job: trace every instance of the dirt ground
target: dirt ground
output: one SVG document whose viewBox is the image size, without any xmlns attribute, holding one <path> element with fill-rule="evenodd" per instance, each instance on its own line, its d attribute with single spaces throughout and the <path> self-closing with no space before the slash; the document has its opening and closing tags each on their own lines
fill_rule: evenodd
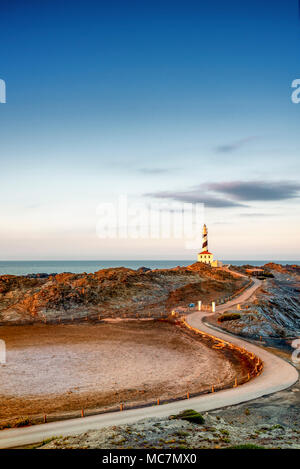
<svg viewBox="0 0 300 469">
<path fill-rule="evenodd" d="M 102 324 L 9 326 L 0 328 L 0 337 L 6 341 L 7 351 L 7 363 L 0 366 L 0 424 L 4 425 L 18 418 L 31 417 L 40 417 L 46 414 L 54 418 L 58 415 L 77 415 L 81 409 L 108 409 L 118 405 L 122 402 L 132 404 L 182 396 L 187 392 L 198 392 L 208 388 L 217 383 L 228 383 L 233 380 L 239 367 L 237 361 L 208 346 L 197 338 L 188 335 L 175 326 L 167 323 L 150 321 L 135 321 L 110 324 Z"/>
</svg>

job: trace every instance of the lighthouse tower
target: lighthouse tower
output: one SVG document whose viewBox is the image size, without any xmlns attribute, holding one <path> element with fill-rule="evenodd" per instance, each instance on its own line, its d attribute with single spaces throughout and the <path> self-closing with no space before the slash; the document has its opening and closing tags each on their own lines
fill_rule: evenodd
<svg viewBox="0 0 300 469">
<path fill-rule="evenodd" d="M 202 237 L 203 241 L 202 246 L 202 250 L 198 255 L 198 262 L 206 263 L 211 265 L 213 262 L 213 255 L 212 253 L 208 251 L 208 231 L 206 226 L 204 223 L 203 229 L 203 233 Z"/>
</svg>

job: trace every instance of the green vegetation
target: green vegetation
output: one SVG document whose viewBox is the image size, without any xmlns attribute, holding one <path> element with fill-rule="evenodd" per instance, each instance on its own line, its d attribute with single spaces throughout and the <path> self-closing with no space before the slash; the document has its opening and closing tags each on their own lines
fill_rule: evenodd
<svg viewBox="0 0 300 469">
<path fill-rule="evenodd" d="M 224 435 L 229 435 L 229 431 L 225 430 L 226 429 L 222 429 L 221 428 L 220 433 Z"/>
<path fill-rule="evenodd" d="M 58 438 L 62 438 L 60 437 L 54 437 L 46 439 L 41 442 L 27 446 L 26 445 L 26 449 L 36 449 L 41 447 L 45 445 Z"/>
<path fill-rule="evenodd" d="M 245 450 L 252 449 L 266 449 L 264 448 L 266 447 L 253 444 L 243 444 L 239 445 L 234 445 L 226 448 L 229 449 L 247 449 Z"/>
<path fill-rule="evenodd" d="M 205 421 L 204 417 L 199 413 L 194 410 L 190 409 L 189 409 L 182 412 L 177 415 L 172 415 L 170 418 L 176 419 L 180 419 L 188 421 L 192 423 L 199 424 L 203 424 Z"/>
<path fill-rule="evenodd" d="M 277 425 L 273 425 L 271 428 L 271 430 L 278 429 L 284 430 L 284 427 L 281 425 L 280 424 L 276 424 Z"/>
<path fill-rule="evenodd" d="M 185 436 L 189 436 L 189 433 L 185 431 L 179 430 L 174 434 L 177 436 L 182 436 L 180 437 Z"/>
<path fill-rule="evenodd" d="M 218 322 L 222 322 L 227 321 L 236 320 L 241 318 L 241 315 L 238 313 L 224 313 L 218 318 Z"/>
<path fill-rule="evenodd" d="M 261 276 L 261 277 L 266 278 L 274 278 L 274 276 L 271 272 L 267 271 L 264 271 L 262 275 Z"/>
</svg>

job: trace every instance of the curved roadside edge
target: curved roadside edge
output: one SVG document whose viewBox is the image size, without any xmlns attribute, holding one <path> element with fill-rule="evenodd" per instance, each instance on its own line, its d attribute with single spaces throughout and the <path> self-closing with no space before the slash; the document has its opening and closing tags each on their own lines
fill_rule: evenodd
<svg viewBox="0 0 300 469">
<path fill-rule="evenodd" d="M 232 334 L 217 329 L 202 321 L 210 315 L 206 313 L 196 312 L 187 316 L 186 321 L 189 327 L 201 333 L 207 334 L 221 340 L 232 344 L 240 349 L 245 350 L 260 359 L 263 363 L 263 368 L 260 374 L 251 380 L 238 386 L 235 390 L 230 389 L 222 391 L 218 391 L 216 397 L 220 397 L 222 401 L 218 407 L 223 407 L 249 401 L 267 395 L 289 388 L 298 381 L 299 375 L 295 367 L 283 359 L 269 352 L 258 346 Z M 252 285 L 239 296 L 225 304 L 217 307 L 216 310 L 220 314 L 229 308 L 245 302 L 250 299 L 253 294 L 261 285 L 260 280 L 254 279 Z M 239 276 L 245 276 L 242 273 L 233 273 Z M 212 407 L 205 410 L 212 410 Z"/>
<path fill-rule="evenodd" d="M 216 409 L 249 401 L 291 387 L 298 379 L 298 371 L 286 361 L 257 346 L 242 339 L 214 329 L 203 323 L 204 313 L 195 312 L 188 315 L 186 321 L 189 326 L 199 331 L 222 340 L 228 342 L 253 354 L 263 361 L 263 370 L 259 376 L 237 387 L 191 398 L 187 400 L 177 401 L 160 406 L 156 406 L 133 409 L 120 412 L 89 416 L 81 419 L 77 418 L 63 421 L 59 421 L 20 428 L 9 429 L 0 431 L 0 448 L 14 448 L 33 444 L 57 436 L 63 436 L 74 435 L 91 430 L 97 430 L 114 425 L 130 424 L 143 419 L 157 417 L 162 418 L 189 408 L 202 412 Z M 248 300 L 261 283 L 256 281 L 254 285 L 230 302 L 217 308 L 218 313 L 229 307 Z"/>
<path fill-rule="evenodd" d="M 187 322 L 190 327 L 217 338 L 230 343 L 241 349 L 245 349 L 260 359 L 263 363 L 263 368 L 261 373 L 251 380 L 239 386 L 233 390 L 227 390 L 218 392 L 216 396 L 220 398 L 220 407 L 237 404 L 255 399 L 288 388 L 297 382 L 299 375 L 295 367 L 283 359 L 253 344 L 242 339 L 210 327 L 207 323 L 203 324 L 203 316 L 194 312 L 187 318 Z"/>
</svg>

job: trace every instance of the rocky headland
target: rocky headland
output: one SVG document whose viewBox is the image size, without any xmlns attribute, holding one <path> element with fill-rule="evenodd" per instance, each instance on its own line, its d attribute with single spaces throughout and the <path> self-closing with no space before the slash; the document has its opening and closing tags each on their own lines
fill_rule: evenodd
<svg viewBox="0 0 300 469">
<path fill-rule="evenodd" d="M 29 276 L 20 276 L 4 275 L 0 276 L 0 324 L 4 325 L 13 324 L 27 324 L 37 322 L 55 323 L 60 322 L 69 322 L 85 320 L 101 320 L 107 318 L 136 318 L 159 317 L 168 313 L 175 307 L 182 305 L 186 306 L 190 302 L 195 302 L 199 299 L 208 303 L 219 298 L 233 294 L 245 284 L 245 279 L 235 276 L 223 269 L 214 269 L 204 264 L 196 263 L 187 267 L 151 270 L 141 268 L 136 270 L 121 267 L 101 270 L 92 274 L 83 273 L 79 274 L 66 273 L 62 274 L 37 274 Z"/>
</svg>

